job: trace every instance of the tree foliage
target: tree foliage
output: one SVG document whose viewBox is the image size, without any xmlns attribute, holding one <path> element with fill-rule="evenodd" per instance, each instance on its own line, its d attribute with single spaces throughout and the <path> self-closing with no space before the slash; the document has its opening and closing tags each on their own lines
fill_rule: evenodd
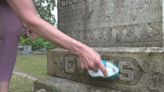
<svg viewBox="0 0 164 92">
<path fill-rule="evenodd" d="M 56 5 L 55 2 L 55 0 L 34 0 L 35 5 L 39 16 L 45 20 L 46 21 L 53 25 L 54 25 L 56 21 L 55 22 L 55 17 L 52 13 L 52 12 L 54 9 Z M 39 38 L 33 41 L 32 39 L 28 38 L 26 37 L 28 36 L 23 35 L 22 37 L 21 35 L 20 44 L 20 45 L 24 46 L 25 45 L 31 45 L 33 49 L 34 50 L 38 50 L 42 48 L 51 49 L 55 47 L 54 45 L 47 41 L 42 38 Z"/>
<path fill-rule="evenodd" d="M 55 24 L 55 17 L 52 13 L 52 10 L 54 10 L 54 8 L 56 5 L 55 0 L 34 0 L 35 2 L 35 4 L 37 11 L 41 18 L 42 18 L 48 22 L 52 24 Z"/>
</svg>

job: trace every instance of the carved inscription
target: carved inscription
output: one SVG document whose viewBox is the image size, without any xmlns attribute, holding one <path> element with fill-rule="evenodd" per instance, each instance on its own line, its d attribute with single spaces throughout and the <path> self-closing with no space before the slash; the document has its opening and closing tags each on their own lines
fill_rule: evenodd
<svg viewBox="0 0 164 92">
<path fill-rule="evenodd" d="M 133 71 L 135 67 L 133 63 L 125 61 L 121 61 L 118 63 L 120 71 L 119 79 L 125 81 L 133 81 L 134 79 L 134 71 Z"/>
<path fill-rule="evenodd" d="M 116 57 L 115 59 L 114 57 L 112 62 L 117 65 L 118 65 L 120 72 L 119 76 L 118 76 L 117 80 L 125 82 L 131 82 L 136 83 L 142 75 L 141 72 L 142 74 L 141 70 L 136 61 L 131 58 L 126 57 L 128 58 L 124 59 L 126 58 L 122 58 Z M 82 76 L 86 75 L 84 71 L 81 72 L 81 70 L 79 66 L 79 64 L 75 56 L 71 55 L 68 55 L 64 56 L 64 69 L 65 73 L 69 74 L 73 74 L 82 75 Z"/>
<path fill-rule="evenodd" d="M 67 73 L 75 73 L 75 72 L 77 65 L 76 63 L 77 61 L 75 56 L 68 56 L 70 55 L 64 57 L 64 71 Z"/>
<path fill-rule="evenodd" d="M 60 5 L 63 7 L 72 5 L 78 3 L 78 0 L 60 0 Z"/>
<path fill-rule="evenodd" d="M 142 46 L 151 47 L 157 47 L 162 46 L 162 13 L 162 0 L 134 0 L 130 1 L 126 0 L 58 0 L 59 2 L 59 24 L 58 26 L 60 30 L 74 38 L 90 46 L 94 47 L 98 46 L 105 47 L 113 46 L 126 47 L 126 46 L 130 47 L 144 47 Z M 75 33 L 79 33 L 79 37 L 74 37 Z"/>
<path fill-rule="evenodd" d="M 126 43 L 130 43 L 128 44 L 135 43 L 139 43 L 138 46 L 143 46 L 147 44 L 148 43 L 152 42 L 162 41 L 162 33 L 161 35 L 162 24 L 158 23 L 148 23 L 150 24 L 135 25 L 119 27 L 109 28 L 104 28 L 96 29 L 92 31 L 88 30 L 90 31 L 84 32 L 87 34 L 82 37 L 84 37 L 83 40 L 88 44 L 90 44 L 98 46 L 100 44 L 101 44 L 101 46 L 111 45 L 116 46 L 117 44 Z M 72 37 L 74 35 L 73 32 L 69 32 Z M 78 39 L 77 36 L 76 38 Z M 96 41 L 97 43 L 95 43 Z M 98 42 L 99 44 L 97 44 Z"/>
</svg>

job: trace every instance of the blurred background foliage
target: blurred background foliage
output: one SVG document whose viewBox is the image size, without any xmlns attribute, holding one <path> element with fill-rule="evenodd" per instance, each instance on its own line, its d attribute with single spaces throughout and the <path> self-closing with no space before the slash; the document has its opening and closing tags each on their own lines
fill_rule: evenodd
<svg viewBox="0 0 164 92">
<path fill-rule="evenodd" d="M 43 19 L 53 25 L 55 24 L 56 20 L 54 14 L 52 14 L 52 12 L 54 9 L 55 6 L 56 8 L 56 4 L 55 0 L 34 0 L 35 5 L 37 10 L 38 15 Z M 31 45 L 34 51 L 37 50 L 41 49 L 42 48 L 46 48 L 47 50 L 51 49 L 55 47 L 54 45 L 47 41 L 42 38 L 38 38 L 35 40 L 31 40 L 33 39 L 26 37 L 28 36 L 22 35 L 20 41 L 20 45 L 23 46 L 27 45 Z"/>
<path fill-rule="evenodd" d="M 35 5 L 39 15 L 40 15 L 41 19 L 42 18 L 53 25 L 54 25 L 56 21 L 55 22 L 55 17 L 52 13 L 52 12 L 56 6 L 55 0 L 35 0 Z"/>
<path fill-rule="evenodd" d="M 42 38 L 38 38 L 35 40 L 34 40 L 30 38 L 26 38 L 25 36 L 21 36 L 20 41 L 20 45 L 23 46 L 28 45 L 32 46 L 32 50 L 35 51 L 37 51 L 43 48 L 46 48 L 44 49 L 49 50 L 55 48 L 55 46 L 51 43 Z"/>
</svg>

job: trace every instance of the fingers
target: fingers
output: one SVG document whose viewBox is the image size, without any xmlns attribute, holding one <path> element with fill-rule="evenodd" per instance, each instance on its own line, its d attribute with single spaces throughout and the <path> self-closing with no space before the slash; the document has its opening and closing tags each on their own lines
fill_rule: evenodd
<svg viewBox="0 0 164 92">
<path fill-rule="evenodd" d="M 80 63 L 81 69 L 85 69 L 84 64 L 82 61 Z"/>
<path fill-rule="evenodd" d="M 26 34 L 29 38 L 31 35 L 31 33 L 29 29 L 26 29 Z"/>
<path fill-rule="evenodd" d="M 35 33 L 28 29 L 26 29 L 26 35 L 34 40 L 38 37 Z"/>
<path fill-rule="evenodd" d="M 87 48 L 86 52 L 82 52 L 79 56 L 82 70 L 83 69 L 96 71 L 95 72 L 99 71 L 97 70 L 100 69 L 103 73 L 105 77 L 109 74 L 108 73 L 106 69 L 105 68 L 105 67 L 102 62 L 101 56 L 93 50 L 91 49 L 89 49 Z"/>
<path fill-rule="evenodd" d="M 31 37 L 34 41 L 37 37 L 37 35 L 36 34 L 32 32 L 31 35 Z"/>
<path fill-rule="evenodd" d="M 102 63 L 103 62 L 98 62 L 98 66 L 99 68 L 103 73 L 106 78 L 108 75 L 108 73 L 106 69 Z"/>
<path fill-rule="evenodd" d="M 106 69 L 102 63 L 101 61 L 97 61 L 96 63 L 96 61 L 91 63 L 92 62 L 88 63 L 83 61 L 79 62 L 81 63 L 81 68 L 87 70 L 94 70 L 92 71 L 97 72 L 99 68 L 103 73 L 106 78 L 108 75 L 108 73 Z"/>
<path fill-rule="evenodd" d="M 89 70 L 93 70 L 95 72 L 99 71 L 98 70 L 97 64 L 94 62 L 90 62 L 89 67 L 88 65 L 89 69 Z"/>
<path fill-rule="evenodd" d="M 37 36 L 34 32 L 33 35 L 33 39 L 37 39 L 38 38 L 38 34 Z"/>
<path fill-rule="evenodd" d="M 97 53 L 96 52 L 97 56 L 96 62 L 97 68 L 98 69 L 100 69 L 103 73 L 106 78 L 108 75 L 108 73 L 105 67 L 102 62 L 101 56 Z"/>
<path fill-rule="evenodd" d="M 89 65 L 86 59 L 85 59 L 81 57 L 81 68 L 87 70 L 89 69 Z"/>
<path fill-rule="evenodd" d="M 93 61 L 88 62 L 87 60 L 82 60 L 82 58 L 80 64 L 82 69 L 88 70 L 92 70 L 97 71 L 98 70 L 97 67 L 96 63 L 92 62 Z"/>
</svg>

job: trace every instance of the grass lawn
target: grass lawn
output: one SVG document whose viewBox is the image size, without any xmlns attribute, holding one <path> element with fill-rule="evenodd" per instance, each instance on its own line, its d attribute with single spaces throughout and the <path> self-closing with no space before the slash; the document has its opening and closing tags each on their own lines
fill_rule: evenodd
<svg viewBox="0 0 164 92">
<path fill-rule="evenodd" d="M 22 72 L 34 77 L 39 78 L 44 78 L 47 74 L 47 56 L 45 55 L 19 55 L 17 58 L 17 62 L 15 67 L 15 71 L 17 71 Z M 30 79 L 19 77 L 21 76 L 14 76 L 16 75 L 12 76 L 12 78 L 10 86 L 10 92 L 32 92 L 33 85 L 33 81 L 29 80 Z"/>
<path fill-rule="evenodd" d="M 15 65 L 15 70 L 18 71 L 26 73 L 32 76 L 34 76 L 40 78 L 45 77 L 47 74 L 47 56 L 45 55 L 20 55 L 19 57 L 18 55 L 16 66 Z"/>
<path fill-rule="evenodd" d="M 28 79 L 17 76 L 13 76 L 12 79 L 10 86 L 9 92 L 32 92 L 33 88 L 33 81 L 32 81 Z"/>
</svg>

